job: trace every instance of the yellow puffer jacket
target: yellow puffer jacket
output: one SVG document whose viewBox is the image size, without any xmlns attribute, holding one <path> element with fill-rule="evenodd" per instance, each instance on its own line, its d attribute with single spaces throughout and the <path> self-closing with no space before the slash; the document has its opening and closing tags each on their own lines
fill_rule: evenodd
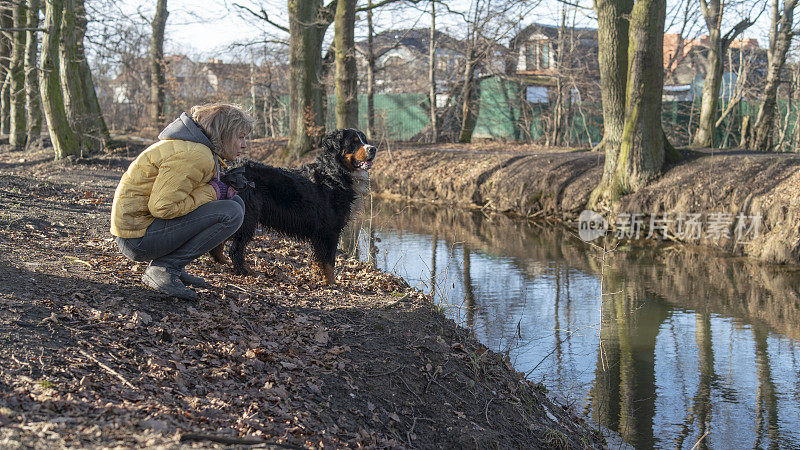
<svg viewBox="0 0 800 450">
<path fill-rule="evenodd" d="M 217 174 L 217 164 L 224 167 L 224 163 L 205 145 L 199 143 L 181 140 L 162 140 L 152 145 L 140 154 L 123 175 L 115 193 L 111 214 L 111 234 L 123 238 L 136 238 L 144 236 L 146 230 L 156 218 L 171 219 L 185 215 L 204 204 L 217 199 L 215 191 L 209 183 Z"/>
</svg>

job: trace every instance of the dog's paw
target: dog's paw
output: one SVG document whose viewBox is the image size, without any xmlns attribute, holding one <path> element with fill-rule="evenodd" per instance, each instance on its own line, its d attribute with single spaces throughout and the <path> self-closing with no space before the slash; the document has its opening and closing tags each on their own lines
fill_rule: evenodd
<svg viewBox="0 0 800 450">
<path fill-rule="evenodd" d="M 230 265 L 231 261 L 224 255 L 224 249 L 225 241 L 209 252 L 212 258 L 217 264 Z"/>
<path fill-rule="evenodd" d="M 241 276 L 249 276 L 253 275 L 253 271 L 249 268 L 245 266 L 241 266 L 243 267 L 234 267 L 232 272 L 236 275 Z"/>
</svg>

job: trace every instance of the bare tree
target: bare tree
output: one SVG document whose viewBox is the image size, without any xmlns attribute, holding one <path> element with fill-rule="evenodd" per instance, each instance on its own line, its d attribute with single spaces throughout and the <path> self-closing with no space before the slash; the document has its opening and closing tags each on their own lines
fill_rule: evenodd
<svg viewBox="0 0 800 450">
<path fill-rule="evenodd" d="M 65 107 L 70 125 L 75 132 L 82 152 L 91 152 L 110 146 L 110 136 L 97 100 L 93 80 L 86 59 L 83 41 L 87 28 L 87 20 L 83 0 L 63 0 L 64 7 L 60 26 L 59 53 L 59 60 L 60 80 L 64 94 Z"/>
<path fill-rule="evenodd" d="M 309 151 L 315 144 L 325 129 L 324 104 L 324 91 L 321 83 L 322 57 L 322 48 L 324 35 L 332 19 L 331 9 L 324 7 L 321 0 L 289 0 L 288 5 L 290 25 L 288 29 L 290 36 L 290 80 L 289 89 L 290 103 L 289 107 L 290 121 L 289 140 L 285 155 L 299 156 Z"/>
<path fill-rule="evenodd" d="M 375 62 L 374 33 L 372 0 L 368 0 L 367 21 L 368 32 L 367 39 L 366 66 L 366 75 L 367 117 L 367 134 L 369 139 L 374 139 L 376 135 L 375 126 L 374 92 L 375 88 Z"/>
<path fill-rule="evenodd" d="M 705 43 L 706 50 L 705 63 L 705 69 L 706 75 L 703 87 L 701 108 L 697 132 L 693 140 L 693 145 L 700 147 L 711 147 L 715 145 L 716 125 L 719 97 L 724 65 L 724 57 L 730 44 L 744 31 L 754 23 L 747 17 L 740 21 L 723 35 L 722 27 L 726 4 L 723 0 L 700 0 L 703 15 L 709 35 Z"/>
<path fill-rule="evenodd" d="M 78 155 L 80 151 L 80 144 L 69 124 L 66 113 L 64 99 L 61 88 L 59 70 L 59 45 L 62 14 L 65 8 L 65 3 L 61 0 L 45 0 L 44 28 L 47 30 L 43 37 L 40 61 L 40 91 L 49 133 L 54 149 L 56 160 L 72 155 Z"/>
<path fill-rule="evenodd" d="M 429 54 L 429 84 L 430 118 L 431 142 L 435 144 L 438 140 L 439 128 L 437 117 L 436 69 L 436 56 L 435 52 L 436 46 L 436 17 L 435 0 L 431 0 L 431 20 L 430 31 Z"/>
<path fill-rule="evenodd" d="M 151 124 L 157 126 L 163 122 L 164 118 L 164 108 L 165 98 L 164 87 L 165 81 L 164 68 L 165 64 L 164 59 L 164 35 L 167 18 L 169 13 L 167 9 L 167 0 L 157 0 L 156 12 L 151 24 L 152 33 L 150 41 L 150 100 L 149 117 Z"/>
<path fill-rule="evenodd" d="M 289 27 L 272 20 L 264 8 L 259 11 L 234 3 L 238 8 L 284 32 L 289 33 L 289 102 L 289 141 L 287 145 L 285 156 L 297 157 L 311 150 L 325 130 L 325 104 L 323 78 L 323 59 L 322 55 L 323 41 L 326 31 L 335 20 L 338 9 L 338 0 L 332 0 L 326 4 L 321 0 L 288 0 Z M 343 20 L 340 37 L 348 48 L 336 48 L 335 54 L 343 58 L 355 58 L 355 51 L 352 47 L 352 39 L 344 36 L 351 30 L 344 20 L 355 7 L 353 14 L 365 11 L 398 1 L 399 0 L 383 0 L 370 6 L 356 7 L 355 0 L 346 0 L 340 13 Z M 348 92 L 357 78 L 355 65 L 343 60 L 336 66 L 354 73 L 338 75 L 343 87 L 347 86 Z M 356 102 L 354 89 L 352 95 L 342 91 L 343 98 Z M 345 102 L 344 108 L 352 108 L 352 103 Z M 405 0 L 414 3 L 421 0 Z"/>
<path fill-rule="evenodd" d="M 502 74 L 502 70 L 494 70 L 488 67 L 491 59 L 500 49 L 500 42 L 510 37 L 510 33 L 514 30 L 517 22 L 508 17 L 519 17 L 523 16 L 538 3 L 512 0 L 496 3 L 491 0 L 475 0 L 470 4 L 470 8 L 465 17 L 467 33 L 464 42 L 464 52 L 465 58 L 463 74 L 460 87 L 461 123 L 458 141 L 467 143 L 471 141 L 479 112 L 480 98 L 479 86 L 482 80 L 494 75 Z"/>
<path fill-rule="evenodd" d="M 335 33 L 334 37 L 335 59 L 336 68 L 335 77 L 336 96 L 337 100 L 335 114 L 337 128 L 354 128 L 358 127 L 357 71 L 354 39 L 355 13 L 357 0 L 337 0 L 334 24 Z"/>
<path fill-rule="evenodd" d="M 144 127 L 152 126 L 149 119 L 150 91 L 149 62 L 149 43 L 152 36 L 152 30 L 148 19 L 142 14 L 127 14 L 116 5 L 108 2 L 89 1 L 86 5 L 93 24 L 86 35 L 87 51 L 91 52 L 92 71 L 97 78 L 100 98 L 98 99 L 112 127 L 118 130 L 140 130 Z"/>
<path fill-rule="evenodd" d="M 767 151 L 773 149 L 773 137 L 775 126 L 775 115 L 777 107 L 777 92 L 780 81 L 781 72 L 786 61 L 786 57 L 792 38 L 797 34 L 793 29 L 793 15 L 799 0 L 784 0 L 782 9 L 778 0 L 773 0 L 770 27 L 770 42 L 768 50 L 768 66 L 763 93 L 764 99 L 759 109 L 756 121 L 753 127 L 750 141 L 748 146 L 752 149 Z"/>
<path fill-rule="evenodd" d="M 26 142 L 28 146 L 40 138 L 42 126 L 42 113 L 40 103 L 37 62 L 39 49 L 38 48 L 39 41 L 37 31 L 39 24 L 39 20 L 40 4 L 39 0 L 27 0 L 27 14 L 24 70 L 25 76 L 25 85 L 27 112 L 27 138 Z"/>
<path fill-rule="evenodd" d="M 10 83 L 10 112 L 9 144 L 16 149 L 24 148 L 27 136 L 26 129 L 25 92 L 25 82 L 24 63 L 26 34 L 24 30 L 27 22 L 26 6 L 23 1 L 15 1 L 12 6 L 13 24 L 14 28 L 11 32 L 12 42 L 11 60 L 9 65 Z"/>
<path fill-rule="evenodd" d="M 663 87 L 663 69 L 660 63 L 663 59 L 663 39 L 666 8 L 666 0 L 595 0 L 595 10 L 598 16 L 599 57 L 603 106 L 604 130 L 603 145 L 606 155 L 602 180 L 590 197 L 590 206 L 607 206 L 624 194 L 638 190 L 654 177 L 661 170 L 667 150 L 672 150 L 665 138 L 661 125 L 661 95 Z"/>
<path fill-rule="evenodd" d="M 7 134 L 10 128 L 10 92 L 11 76 L 9 68 L 12 40 L 12 33 L 3 31 L 0 35 L 0 76 L 2 80 L 2 87 L 0 87 L 0 133 Z M 9 6 L 10 2 L 2 2 L 5 4 L 0 4 L 0 28 L 7 30 L 13 28 L 13 19 L 12 10 Z"/>
<path fill-rule="evenodd" d="M 492 0 L 482 4 L 480 0 L 475 0 L 471 5 L 472 18 L 468 22 L 467 48 L 461 94 L 462 108 L 462 121 L 460 130 L 459 141 L 463 143 L 470 143 L 477 118 L 479 96 L 476 92 L 475 77 L 475 71 L 478 64 L 487 54 L 478 47 L 481 42 L 481 28 L 489 16 L 488 7 Z"/>
</svg>

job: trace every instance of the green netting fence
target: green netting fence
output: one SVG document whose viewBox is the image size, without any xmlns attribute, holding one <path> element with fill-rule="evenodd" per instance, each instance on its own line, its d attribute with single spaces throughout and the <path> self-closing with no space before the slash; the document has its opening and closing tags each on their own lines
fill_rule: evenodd
<svg viewBox="0 0 800 450">
<path fill-rule="evenodd" d="M 478 90 L 479 110 L 473 137 L 491 139 L 544 143 L 553 118 L 552 105 L 547 103 L 531 103 L 526 100 L 526 85 L 518 81 L 499 78 L 488 78 L 481 82 Z M 429 124 L 429 102 L 426 94 L 416 93 L 400 93 L 396 94 L 378 94 L 374 96 L 375 114 L 375 127 L 379 138 L 397 141 L 408 141 L 418 136 Z M 575 100 L 571 102 L 564 132 L 565 145 L 584 147 L 596 144 L 602 137 L 602 109 L 599 102 L 582 102 Z M 694 101 L 663 102 L 662 123 L 669 140 L 676 146 L 687 145 L 696 129 L 700 106 L 699 98 Z M 751 124 L 755 119 L 760 102 L 741 100 L 717 130 L 717 142 L 724 147 L 737 145 L 740 139 L 742 120 L 749 115 Z M 784 98 L 778 101 L 777 118 L 782 127 L 780 134 L 791 140 L 800 121 L 800 111 L 797 104 L 790 105 Z M 273 103 L 273 124 L 276 134 L 285 135 L 288 130 L 288 96 L 281 96 Z M 331 95 L 327 99 L 326 125 L 329 130 L 335 128 L 335 96 Z M 359 94 L 359 127 L 366 130 L 366 96 Z M 723 100 L 720 104 L 720 111 L 725 110 L 727 104 Z M 263 105 L 256 105 L 261 110 Z"/>
</svg>

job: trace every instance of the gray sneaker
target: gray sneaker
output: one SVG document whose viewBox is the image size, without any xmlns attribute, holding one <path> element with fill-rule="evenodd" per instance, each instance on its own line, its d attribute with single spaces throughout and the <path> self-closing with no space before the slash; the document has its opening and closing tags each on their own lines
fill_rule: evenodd
<svg viewBox="0 0 800 450">
<path fill-rule="evenodd" d="M 164 294 L 187 300 L 197 300 L 199 295 L 185 286 L 180 280 L 177 271 L 171 271 L 164 267 L 154 266 L 148 266 L 142 278 L 144 284 Z"/>
<path fill-rule="evenodd" d="M 208 283 L 203 278 L 195 276 L 189 274 L 184 270 L 180 270 L 179 277 L 180 281 L 187 285 L 190 285 L 196 287 L 207 287 Z"/>
</svg>

